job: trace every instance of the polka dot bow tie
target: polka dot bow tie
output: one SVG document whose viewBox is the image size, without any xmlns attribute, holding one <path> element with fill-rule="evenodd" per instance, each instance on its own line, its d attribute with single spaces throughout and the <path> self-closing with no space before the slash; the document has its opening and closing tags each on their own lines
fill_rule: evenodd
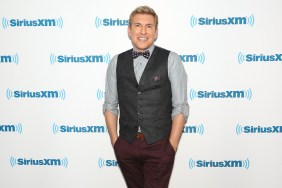
<svg viewBox="0 0 282 188">
<path fill-rule="evenodd" d="M 132 55 L 134 59 L 141 55 L 142 56 L 148 59 L 149 59 L 150 55 L 150 52 L 147 50 L 143 52 L 134 51 L 133 49 L 132 54 Z"/>
</svg>

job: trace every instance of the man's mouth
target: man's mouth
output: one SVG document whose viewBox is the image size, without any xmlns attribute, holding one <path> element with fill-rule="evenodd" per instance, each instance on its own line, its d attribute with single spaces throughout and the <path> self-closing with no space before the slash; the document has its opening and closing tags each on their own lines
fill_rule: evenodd
<svg viewBox="0 0 282 188">
<path fill-rule="evenodd" d="M 138 40 L 145 41 L 149 39 L 146 37 L 138 37 Z"/>
</svg>

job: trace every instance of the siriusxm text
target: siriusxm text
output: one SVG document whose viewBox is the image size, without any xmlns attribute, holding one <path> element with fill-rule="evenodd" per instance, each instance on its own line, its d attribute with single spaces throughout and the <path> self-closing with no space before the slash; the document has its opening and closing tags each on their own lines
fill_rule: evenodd
<svg viewBox="0 0 282 188">
<path fill-rule="evenodd" d="M 261 54 L 259 55 L 253 54 L 248 54 L 244 57 L 246 57 L 246 61 L 249 62 L 262 62 L 262 61 L 264 62 L 267 61 L 265 62 L 270 61 L 282 61 L 282 54 L 265 55 Z"/>
<path fill-rule="evenodd" d="M 186 126 L 182 129 L 182 133 L 197 133 L 197 127 L 195 126 Z"/>
<path fill-rule="evenodd" d="M 106 160 L 105 163 L 106 166 L 110 167 L 114 167 L 118 166 L 118 162 L 115 160 Z"/>
<path fill-rule="evenodd" d="M 43 166 L 41 165 L 48 166 L 59 166 L 63 165 L 61 160 L 59 159 L 32 159 L 20 158 L 16 160 L 16 164 L 19 165 L 26 165 L 24 166 L 32 165 L 36 165 L 34 166 L 38 165 Z"/>
<path fill-rule="evenodd" d="M 198 60 L 198 56 L 196 55 L 179 55 L 180 58 L 182 62 L 197 62 Z"/>
<path fill-rule="evenodd" d="M 201 25 L 242 25 L 247 24 L 247 17 L 234 17 L 222 18 L 218 18 L 212 17 L 214 18 L 209 18 L 205 17 L 207 18 L 199 18 L 198 20 L 198 24 Z"/>
<path fill-rule="evenodd" d="M 72 56 L 74 55 L 69 56 L 63 55 L 65 56 L 61 55 L 59 55 L 57 61 L 60 63 L 91 63 L 100 62 L 104 62 L 104 58 L 103 55 L 93 55 L 77 56 Z"/>
<path fill-rule="evenodd" d="M 54 19 L 40 19 L 32 20 L 22 19 L 24 20 L 16 19 L 11 19 L 10 21 L 9 19 L 10 26 L 13 27 L 26 27 L 43 26 L 56 26 L 56 20 Z"/>
<path fill-rule="evenodd" d="M 212 92 L 204 91 L 198 91 L 197 93 L 197 97 L 200 98 L 244 98 L 245 96 L 245 92 L 243 91 L 226 91 L 220 92 L 210 91 Z"/>
<path fill-rule="evenodd" d="M 282 126 L 270 126 L 266 127 L 262 126 L 244 126 L 244 133 L 282 133 Z"/>
<path fill-rule="evenodd" d="M 84 127 L 74 126 L 62 125 L 61 127 L 60 125 L 59 131 L 63 133 L 102 133 L 107 132 L 107 130 L 105 126 L 82 126 Z"/>
<path fill-rule="evenodd" d="M 37 91 L 35 92 L 31 91 L 14 91 L 13 93 L 13 97 L 18 98 L 59 98 L 60 94 L 59 95 L 59 91 Z"/>
<path fill-rule="evenodd" d="M 128 26 L 129 22 L 129 20 L 112 19 L 111 18 L 109 19 L 105 18 L 107 19 L 103 19 L 103 26 Z"/>
<path fill-rule="evenodd" d="M 16 132 L 16 126 L 14 125 L 0 125 L 0 132 Z"/>
<path fill-rule="evenodd" d="M 199 160 L 197 161 L 196 162 L 196 166 L 199 167 L 243 167 L 243 161 L 241 160 L 231 160 L 217 161 L 209 160 L 211 161 Z"/>
<path fill-rule="evenodd" d="M 12 63 L 12 59 L 13 57 L 9 55 L 4 55 L 6 56 L 0 56 L 0 63 Z"/>
</svg>

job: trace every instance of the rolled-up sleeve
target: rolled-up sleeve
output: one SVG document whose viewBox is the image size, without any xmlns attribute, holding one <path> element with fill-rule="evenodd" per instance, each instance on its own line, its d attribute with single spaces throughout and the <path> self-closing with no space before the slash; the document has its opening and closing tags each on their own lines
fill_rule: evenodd
<svg viewBox="0 0 282 188">
<path fill-rule="evenodd" d="M 168 76 L 170 80 L 171 84 L 172 96 L 172 107 L 173 105 L 172 114 L 172 120 L 176 115 L 181 114 L 183 114 L 185 118 L 186 123 L 189 115 L 189 106 L 187 100 L 187 79 L 188 81 L 187 75 L 185 71 L 185 69 L 178 54 L 174 53 L 175 52 L 170 52 L 168 60 Z"/>
<path fill-rule="evenodd" d="M 107 69 L 105 87 L 105 100 L 103 106 L 103 114 L 107 111 L 109 111 L 113 113 L 114 115 L 118 116 L 119 112 L 118 105 L 118 95 L 117 88 L 116 71 L 117 59 L 118 55 L 117 55 L 113 57 Z"/>
</svg>

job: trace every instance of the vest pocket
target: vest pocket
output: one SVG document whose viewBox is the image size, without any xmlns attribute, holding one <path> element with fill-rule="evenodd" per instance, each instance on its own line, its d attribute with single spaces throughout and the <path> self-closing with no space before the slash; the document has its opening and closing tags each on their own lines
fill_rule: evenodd
<svg viewBox="0 0 282 188">
<path fill-rule="evenodd" d="M 171 118 L 166 118 L 162 119 L 156 120 L 154 122 L 154 126 L 158 127 L 159 126 L 167 125 L 171 125 L 172 121 Z"/>
</svg>

